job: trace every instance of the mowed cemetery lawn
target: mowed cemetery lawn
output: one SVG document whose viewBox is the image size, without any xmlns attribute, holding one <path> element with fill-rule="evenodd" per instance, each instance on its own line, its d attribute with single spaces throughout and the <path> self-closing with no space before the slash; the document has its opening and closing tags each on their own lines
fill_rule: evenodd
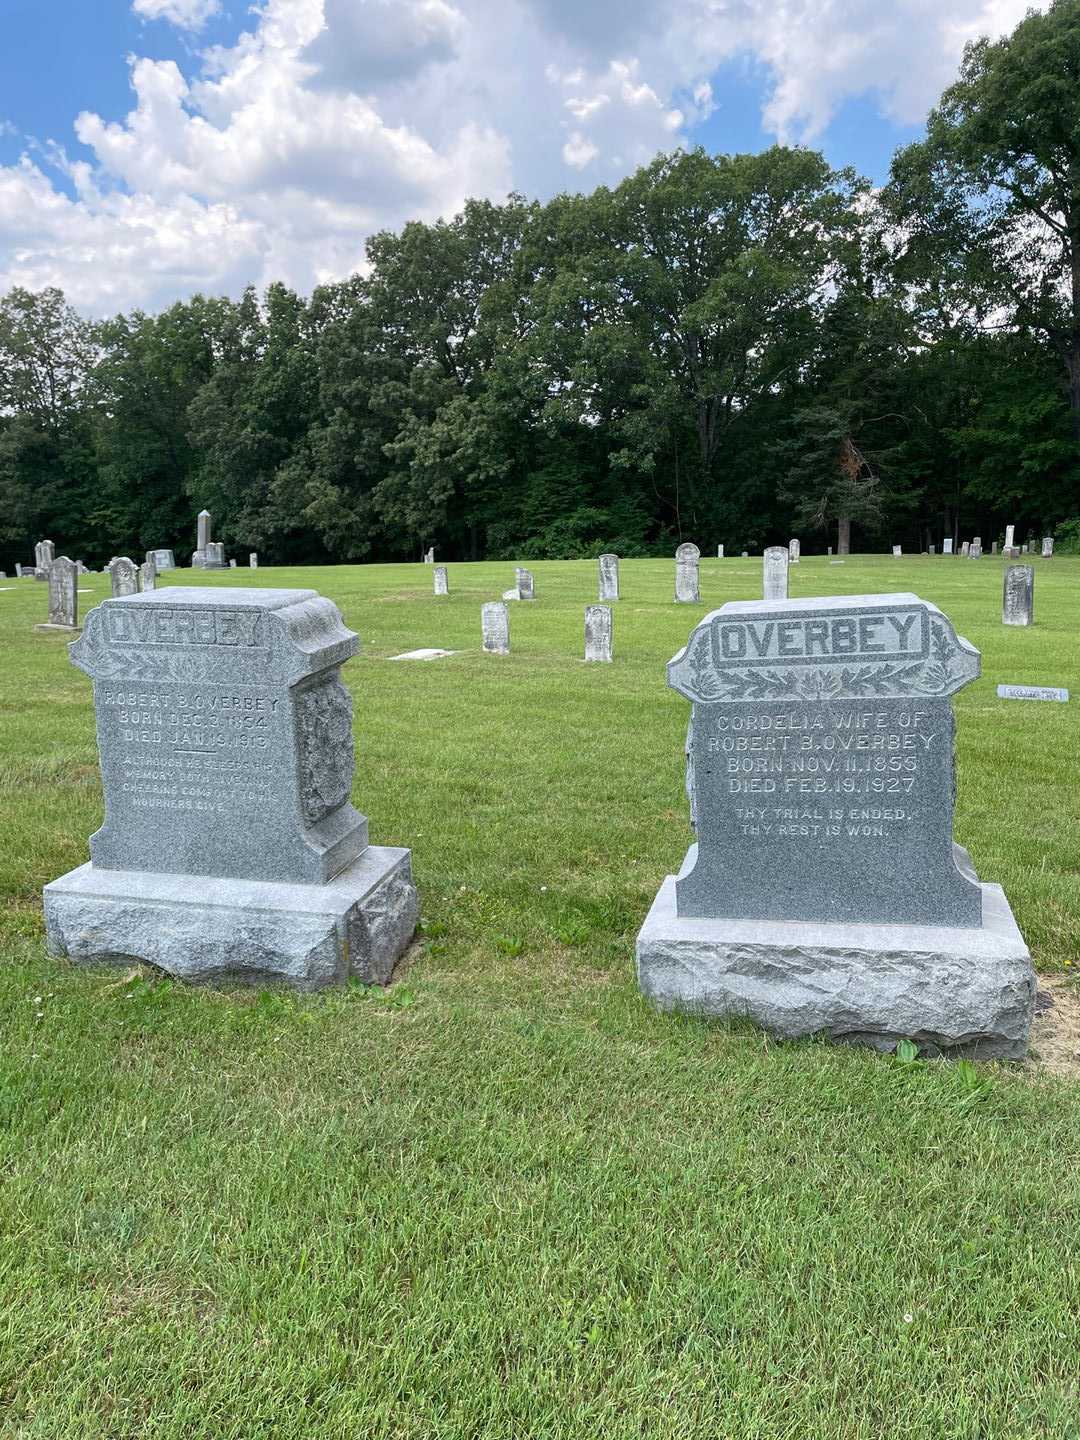
<svg viewBox="0 0 1080 1440">
<path fill-rule="evenodd" d="M 200 584 L 314 588 L 338 602 L 364 650 L 343 672 L 355 698 L 358 763 L 353 795 L 377 842 L 412 847 L 425 928 L 392 988 L 309 995 L 186 989 L 145 971 L 79 971 L 43 952 L 41 886 L 84 860 L 102 811 L 89 680 L 67 662 L 64 640 L 31 631 L 47 610 L 44 584 L 1 581 L 0 802 L 0 1436 L 21 1440 L 347 1437 L 351 1440 L 504 1440 L 580 1437 L 995 1440 L 1080 1436 L 1080 1083 L 1031 1067 L 912 1062 L 810 1041 L 779 1046 L 753 1030 L 652 1013 L 636 991 L 632 944 L 658 886 L 690 843 L 682 749 L 689 705 L 665 686 L 664 666 L 708 608 L 761 594 L 761 559 L 702 559 L 702 606 L 674 606 L 672 561 L 623 561 L 612 667 L 582 664 L 583 608 L 596 599 L 596 563 L 535 563 L 537 602 L 511 605 L 512 655 L 481 653 L 479 606 L 513 584 L 512 564 L 450 565 L 451 597 L 434 599 L 431 568 L 419 565 L 242 570 L 197 577 Z M 1000 559 L 853 557 L 840 567 L 810 555 L 791 571 L 792 596 L 909 590 L 936 602 L 983 654 L 983 677 L 958 695 L 958 834 L 984 879 L 1003 883 L 1040 970 L 1066 991 L 1080 958 L 1080 559 L 1036 560 L 1035 628 L 1002 628 Z M 1070 705 L 998 701 L 997 682 L 1069 686 Z M 388 656 L 425 645 L 461 651 L 437 663 L 388 663 Z M 83 579 L 82 613 L 108 593 L 105 576 Z"/>
</svg>

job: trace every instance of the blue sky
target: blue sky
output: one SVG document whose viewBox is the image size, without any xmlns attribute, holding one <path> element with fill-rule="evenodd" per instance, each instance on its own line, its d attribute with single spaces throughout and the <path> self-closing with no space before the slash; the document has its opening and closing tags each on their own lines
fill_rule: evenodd
<svg viewBox="0 0 1080 1440">
<path fill-rule="evenodd" d="M 453 212 L 469 194 L 499 198 L 512 188 L 534 196 L 613 183 L 659 150 L 696 142 L 716 150 L 757 150 L 778 140 L 809 144 L 880 182 L 896 146 L 918 136 L 927 109 L 954 74 L 964 40 L 1012 28 L 1028 0 L 735 0 L 258 0 L 53 0 L 6 0 L 0 67 L 0 286 L 60 284 L 78 306 L 97 314 L 137 304 L 152 309 L 197 289 L 231 293 L 279 277 L 304 289 L 363 264 L 363 239 L 374 230 Z"/>
</svg>

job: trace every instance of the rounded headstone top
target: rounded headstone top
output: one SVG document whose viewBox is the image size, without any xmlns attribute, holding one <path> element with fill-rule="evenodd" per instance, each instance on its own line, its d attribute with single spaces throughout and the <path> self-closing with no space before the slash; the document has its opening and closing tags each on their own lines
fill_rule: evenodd
<svg viewBox="0 0 1080 1440">
<path fill-rule="evenodd" d="M 691 560 L 696 560 L 700 558 L 700 551 L 698 547 L 691 542 L 685 542 L 677 548 L 675 555 L 676 560 L 682 561 Z"/>
</svg>

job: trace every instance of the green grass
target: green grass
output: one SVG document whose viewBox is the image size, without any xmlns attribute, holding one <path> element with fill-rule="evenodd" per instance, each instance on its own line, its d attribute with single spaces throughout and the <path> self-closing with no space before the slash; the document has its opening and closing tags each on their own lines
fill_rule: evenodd
<svg viewBox="0 0 1080 1440">
<path fill-rule="evenodd" d="M 356 698 L 356 799 L 377 842 L 412 846 L 427 928 L 406 976 L 387 993 L 351 989 L 318 997 L 189 990 L 163 980 L 75 970 L 43 955 L 40 887 L 83 860 L 102 809 L 88 684 L 56 638 L 31 632 L 46 606 L 44 585 L 1 581 L 0 800 L 0 1438 L 377 1437 L 384 1440 L 505 1440 L 580 1437 L 995 1440 L 1080 1436 L 1077 1234 L 1080 1086 L 1000 1067 L 903 1062 L 816 1043 L 778 1046 L 753 1031 L 651 1013 L 634 986 L 632 940 L 663 876 L 677 866 L 690 840 L 681 768 L 687 704 L 665 688 L 663 667 L 707 607 L 760 594 L 760 560 L 703 560 L 703 607 L 673 606 L 671 562 L 623 562 L 613 667 L 581 663 L 583 606 L 596 597 L 593 563 L 536 563 L 537 603 L 512 607 L 512 655 L 479 653 L 479 605 L 512 583 L 512 565 L 450 566 L 451 597 L 433 599 L 429 566 L 266 569 L 200 577 L 200 583 L 313 586 L 339 603 L 365 650 L 345 671 Z M 1037 561 L 1036 627 L 1025 632 L 1000 626 L 1001 562 L 860 556 L 837 568 L 810 557 L 792 572 L 792 595 L 909 589 L 938 603 L 983 654 L 983 678 L 958 695 L 958 833 L 983 877 L 1004 884 L 1041 970 L 1068 974 L 1080 950 L 1080 830 L 1075 793 L 1080 707 L 1080 560 Z M 998 702 L 997 682 L 1065 684 L 1078 697 L 1069 706 Z M 388 655 L 430 644 L 464 652 L 432 664 L 386 664 Z"/>
</svg>

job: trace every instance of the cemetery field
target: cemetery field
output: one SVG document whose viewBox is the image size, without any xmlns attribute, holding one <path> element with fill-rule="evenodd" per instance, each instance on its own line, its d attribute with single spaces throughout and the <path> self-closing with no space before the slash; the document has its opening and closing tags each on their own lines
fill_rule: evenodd
<svg viewBox="0 0 1080 1440">
<path fill-rule="evenodd" d="M 353 987 L 317 996 L 186 988 L 140 970 L 83 971 L 45 956 L 40 895 L 44 883 L 82 863 L 103 812 L 89 680 L 68 663 L 63 638 L 32 632 L 47 610 L 45 584 L 0 581 L 0 814 L 0 1440 L 360 1437 L 372 1440 L 553 1440 L 557 1437 L 668 1440 L 1028 1440 L 1079 1436 L 1080 1078 L 1038 1067 L 910 1061 L 812 1042 L 777 1045 L 753 1030 L 652 1013 L 636 991 L 633 941 L 663 877 L 678 868 L 691 837 L 682 763 L 689 704 L 666 688 L 664 666 L 709 608 L 761 595 L 761 561 L 702 557 L 702 605 L 674 605 L 672 561 L 622 561 L 612 666 L 582 663 L 583 608 L 596 600 L 596 562 L 536 562 L 536 602 L 511 604 L 511 655 L 480 652 L 480 606 L 513 584 L 513 564 L 449 565 L 450 596 L 433 598 L 430 565 L 168 572 L 158 585 L 312 587 L 337 602 L 364 648 L 342 673 L 355 698 L 356 806 L 369 817 L 373 843 L 411 846 L 424 919 L 418 941 L 389 991 Z M 791 597 L 908 591 L 935 602 L 983 655 L 983 677 L 957 694 L 957 834 L 983 879 L 1002 883 L 1039 969 L 1067 1009 L 1080 973 L 1080 558 L 1035 559 L 1035 626 L 1001 627 L 1001 559 L 806 556 L 790 573 Z M 1069 687 L 1069 704 L 998 701 L 997 683 Z M 81 576 L 81 612 L 107 596 L 107 576 Z M 429 645 L 460 652 L 429 664 L 388 658 Z"/>
</svg>

